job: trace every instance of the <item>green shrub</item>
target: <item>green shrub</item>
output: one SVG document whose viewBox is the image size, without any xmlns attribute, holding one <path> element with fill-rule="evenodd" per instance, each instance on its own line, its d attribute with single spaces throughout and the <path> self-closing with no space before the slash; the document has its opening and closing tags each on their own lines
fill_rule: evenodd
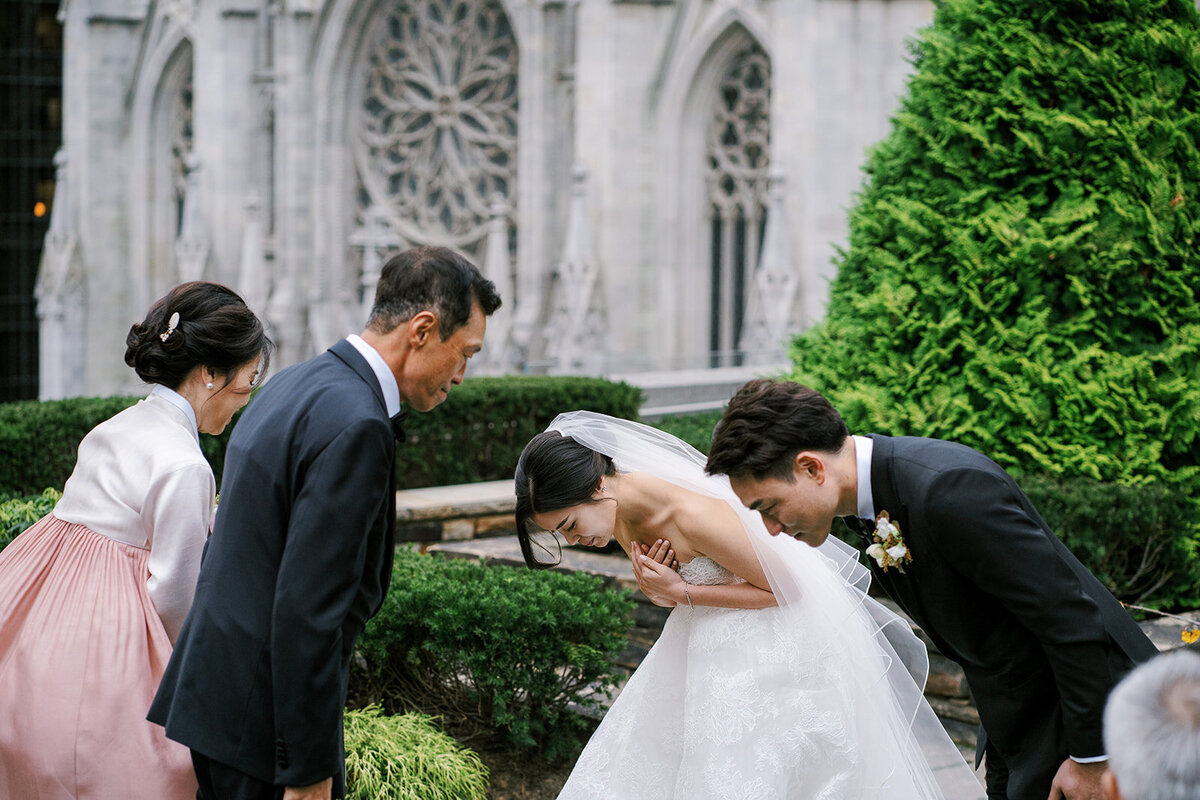
<svg viewBox="0 0 1200 800">
<path fill-rule="evenodd" d="M 359 710 L 347 710 L 344 720 L 347 792 L 345 800 L 485 800 L 488 774 L 477 754 L 459 744 L 435 727 L 431 718 L 417 714 L 382 716 L 376 706 Z"/>
<path fill-rule="evenodd" d="M 511 478 L 522 448 L 535 434 L 541 432 L 561 412 L 584 409 L 637 420 L 642 391 L 630 385 L 596 378 L 528 376 L 472 378 L 454 390 L 442 404 L 427 414 L 410 413 L 405 422 L 406 442 L 397 449 L 397 472 L 399 487 L 412 488 Z"/>
<path fill-rule="evenodd" d="M 690 444 L 702 453 L 707 453 L 711 445 L 712 435 L 713 430 L 723 414 L 723 410 L 710 411 L 684 415 L 668 416 L 652 423 L 652 426 L 662 430 Z"/>
<path fill-rule="evenodd" d="M 79 442 L 93 427 L 136 402 L 136 398 L 124 397 L 78 398 L 49 401 L 22 401 L 0 404 L 0 493 L 16 495 L 31 495 L 50 487 L 62 488 L 74 467 Z"/>
<path fill-rule="evenodd" d="M 138 402 L 142 398 L 117 396 L 104 398 L 74 398 L 46 401 L 20 401 L 0 404 L 0 495 L 29 495 L 49 486 L 62 489 L 74 468 L 79 444 L 92 428 Z M 240 410 L 221 436 L 201 435 L 200 440 L 202 449 L 213 470 L 219 485 L 228 437 L 240 415 Z"/>
<path fill-rule="evenodd" d="M 840 256 L 826 321 L 793 342 L 794 378 L 827 394 L 854 431 L 923 435 L 962 441 L 1017 469 L 1131 484 L 1155 480 L 1179 482 L 1200 496 L 1200 196 L 1200 22 L 1193 0 L 943 0 L 913 49 L 915 70 L 890 134 L 869 156 L 867 182 L 850 213 L 849 248 Z"/>
<path fill-rule="evenodd" d="M 517 748 L 539 748 L 549 761 L 578 752 L 587 723 L 576 711 L 597 708 L 616 684 L 617 674 L 611 663 L 624 646 L 634 604 L 627 592 L 605 589 L 600 579 L 580 573 L 543 572 L 417 553 L 409 549 L 398 551 L 390 591 L 380 613 L 368 625 L 358 644 L 358 662 L 351 689 L 352 704 L 380 703 L 390 712 L 414 710 L 437 715 L 460 740 L 499 733 Z"/>
<path fill-rule="evenodd" d="M 1122 601 L 1159 609 L 1193 609 L 1200 605 L 1200 536 L 1186 522 L 1193 511 L 1189 498 L 1178 489 L 1164 484 L 1132 487 L 1099 482 L 1085 478 L 1063 479 L 1046 476 L 1028 476 L 1020 482 L 1030 498 L 1060 539 Z"/>
<path fill-rule="evenodd" d="M 26 497 L 16 497 L 0 502 L 0 549 L 2 549 L 17 536 L 50 512 L 61 497 L 61 492 L 48 487 L 41 495 Z"/>
<path fill-rule="evenodd" d="M 634 386 L 593 378 L 515 376 L 468 379 L 431 413 L 411 413 L 405 424 L 407 442 L 397 450 L 397 473 L 402 489 L 510 478 L 523 445 L 562 411 L 586 409 L 637 420 L 642 393 Z M 48 486 L 62 488 L 73 470 L 80 441 L 95 426 L 137 402 L 137 397 L 113 397 L 0 403 L 0 496 L 33 494 Z M 240 410 L 221 436 L 200 436 L 202 449 L 220 486 L 224 457 L 230 433 L 240 417 Z"/>
</svg>

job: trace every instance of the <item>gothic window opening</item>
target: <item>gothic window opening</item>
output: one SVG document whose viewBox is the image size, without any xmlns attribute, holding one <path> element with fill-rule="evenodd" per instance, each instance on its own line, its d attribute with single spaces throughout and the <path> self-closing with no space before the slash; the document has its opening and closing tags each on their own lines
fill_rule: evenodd
<svg viewBox="0 0 1200 800">
<path fill-rule="evenodd" d="M 182 224 L 184 204 L 187 193 L 188 162 L 193 148 L 192 113 L 192 76 L 190 70 L 186 74 L 184 85 L 168 100 L 172 107 L 169 118 L 171 129 L 169 134 L 170 148 L 170 174 L 174 192 L 175 223 L 174 234 L 178 237 Z"/>
<path fill-rule="evenodd" d="M 770 119 L 770 61 L 762 48 L 752 42 L 733 58 L 719 84 L 706 136 L 707 188 L 710 236 L 709 260 L 710 270 L 710 367 L 741 365 L 744 356 L 737 348 L 744 319 L 747 289 L 758 261 L 766 221 Z"/>
<path fill-rule="evenodd" d="M 178 281 L 175 246 L 181 234 L 188 189 L 188 175 L 194 143 L 193 134 L 193 52 L 190 42 L 184 39 L 169 57 L 154 92 L 149 123 L 148 143 L 151 153 L 145 175 L 146 181 L 146 290 L 150 299 L 160 297 Z"/>
<path fill-rule="evenodd" d="M 499 0 L 402 0 L 381 15 L 368 42 L 357 131 L 351 137 L 358 180 L 356 226 L 362 232 L 368 220 L 382 215 L 391 231 L 408 243 L 452 246 L 477 260 L 484 254 L 493 201 L 500 200 L 515 220 L 518 110 L 518 51 L 511 24 Z"/>
</svg>

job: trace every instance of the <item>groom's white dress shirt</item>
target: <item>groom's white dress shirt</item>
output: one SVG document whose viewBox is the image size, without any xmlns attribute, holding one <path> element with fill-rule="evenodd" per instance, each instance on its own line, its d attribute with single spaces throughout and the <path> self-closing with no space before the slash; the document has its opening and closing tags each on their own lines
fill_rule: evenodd
<svg viewBox="0 0 1200 800">
<path fill-rule="evenodd" d="M 157 385 L 148 397 L 97 426 L 80 442 L 77 463 L 52 514 L 62 521 L 82 525 L 97 533 L 134 547 L 149 550 L 146 589 L 173 644 L 192 603 L 202 552 L 212 519 L 215 490 L 214 475 L 199 446 L 194 412 L 187 401 L 171 390 Z"/>
</svg>

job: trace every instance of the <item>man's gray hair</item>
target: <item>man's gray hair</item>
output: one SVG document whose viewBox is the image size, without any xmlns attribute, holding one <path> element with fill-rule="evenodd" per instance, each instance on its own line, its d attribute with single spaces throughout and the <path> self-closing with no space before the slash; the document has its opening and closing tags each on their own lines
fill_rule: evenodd
<svg viewBox="0 0 1200 800">
<path fill-rule="evenodd" d="M 1186 650 L 1160 656 L 1138 667 L 1121 681 L 1110 695 L 1104 713 L 1104 739 L 1110 765 L 1123 800 L 1200 800 L 1200 655 Z"/>
</svg>

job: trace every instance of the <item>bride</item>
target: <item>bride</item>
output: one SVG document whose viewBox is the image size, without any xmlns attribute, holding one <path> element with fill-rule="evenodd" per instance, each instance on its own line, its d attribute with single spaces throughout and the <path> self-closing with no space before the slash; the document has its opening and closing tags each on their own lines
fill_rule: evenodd
<svg viewBox="0 0 1200 800">
<path fill-rule="evenodd" d="M 760 515 L 741 506 L 725 478 L 704 475 L 704 457 L 686 444 L 654 428 L 589 412 L 563 414 L 526 446 L 516 467 L 517 525 L 524 558 L 531 567 L 554 566 L 550 532 L 573 544 L 600 547 L 615 539 L 632 560 L 642 588 L 657 603 L 675 606 L 657 641 L 603 719 L 564 786 L 560 800 L 583 798 L 666 800 L 688 798 L 755 800 L 962 800 L 962 786 L 983 791 L 921 695 L 927 669 L 927 651 L 905 622 L 866 595 L 868 576 L 851 549 L 832 538 L 818 550 L 766 533 Z M 664 567 L 678 562 L 678 579 Z"/>
</svg>

